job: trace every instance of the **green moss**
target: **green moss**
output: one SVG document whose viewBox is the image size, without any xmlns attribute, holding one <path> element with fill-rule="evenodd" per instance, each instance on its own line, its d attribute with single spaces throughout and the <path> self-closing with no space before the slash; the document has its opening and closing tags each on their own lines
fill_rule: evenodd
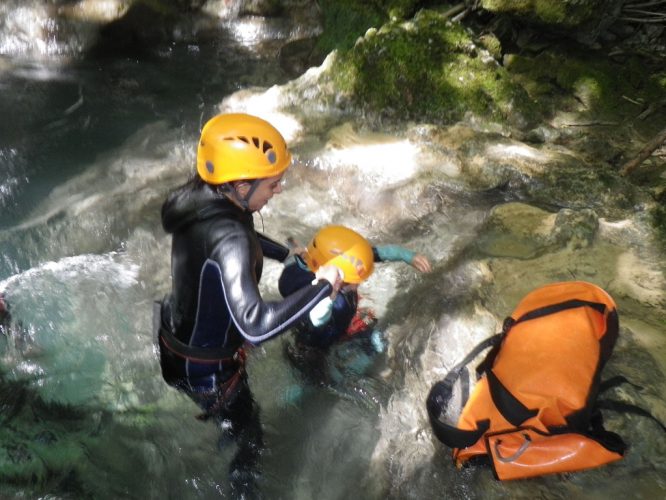
<svg viewBox="0 0 666 500">
<path fill-rule="evenodd" d="M 654 72 L 650 77 L 650 87 L 654 90 L 655 94 L 660 94 L 663 96 L 664 93 L 666 93 L 666 71 L 661 71 L 659 72 Z"/>
<path fill-rule="evenodd" d="M 384 12 L 386 13 L 389 19 L 394 20 L 410 18 L 420 2 L 417 0 L 374 0 L 373 2 Z"/>
<path fill-rule="evenodd" d="M 650 103 L 664 93 L 664 86 L 659 84 L 659 80 L 640 60 L 628 60 L 620 64 L 585 53 L 581 54 L 569 54 L 561 51 L 541 55 L 531 58 L 513 55 L 506 58 L 504 65 L 517 81 L 521 82 L 533 99 L 551 99 L 555 103 L 563 93 L 571 95 L 584 104 L 590 118 L 605 119 L 618 119 L 636 115 L 636 107 L 621 96 L 628 96 L 634 99 L 641 98 Z"/>
<path fill-rule="evenodd" d="M 598 13 L 603 6 L 604 0 L 582 2 L 577 0 L 481 0 L 481 7 L 486 10 L 498 13 L 506 13 L 541 23 L 562 25 L 570 27 L 575 26 L 598 17 Z"/>
<path fill-rule="evenodd" d="M 495 59 L 500 60 L 502 56 L 502 48 L 500 40 L 496 36 L 492 34 L 484 34 L 479 37 L 479 42 Z"/>
<path fill-rule="evenodd" d="M 350 0 L 320 0 L 319 4 L 322 11 L 323 23 L 323 33 L 317 44 L 317 50 L 324 54 L 336 49 L 343 50 L 350 49 L 359 37 L 363 35 L 370 27 L 377 27 L 384 23 L 386 19 L 385 14 L 374 6 Z"/>
<path fill-rule="evenodd" d="M 388 23 L 379 30 L 370 32 L 350 50 L 341 55 L 339 67 L 335 71 L 344 74 L 347 79 L 345 90 L 351 90 L 362 106 L 386 115 L 412 119 L 423 119 L 436 122 L 448 122 L 458 120 L 468 111 L 496 118 L 513 117 L 516 111 L 529 114 L 531 104 L 523 89 L 511 81 L 507 72 L 486 54 L 483 58 L 482 51 L 463 27 L 449 22 L 436 12 L 423 10 L 412 21 L 404 23 Z"/>
</svg>

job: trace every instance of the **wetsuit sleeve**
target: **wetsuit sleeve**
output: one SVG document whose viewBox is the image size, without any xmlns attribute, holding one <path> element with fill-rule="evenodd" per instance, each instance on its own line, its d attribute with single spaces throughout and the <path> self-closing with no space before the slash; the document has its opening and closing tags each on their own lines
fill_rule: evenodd
<svg viewBox="0 0 666 500">
<path fill-rule="evenodd" d="M 278 281 L 278 289 L 281 295 L 285 297 L 297 290 L 310 285 L 315 278 L 315 274 L 311 272 L 303 261 L 301 257 L 294 255 L 286 260 L 283 270 Z"/>
<path fill-rule="evenodd" d="M 289 248 L 282 244 L 260 233 L 257 233 L 265 258 L 266 257 L 283 263 L 289 254 Z"/>
<path fill-rule="evenodd" d="M 403 247 L 396 245 L 373 246 L 373 254 L 376 262 L 391 261 L 402 261 L 408 264 L 411 264 L 416 253 Z"/>
<path fill-rule="evenodd" d="M 243 228 L 232 231 L 219 231 L 210 257 L 219 265 L 224 298 L 232 320 L 239 333 L 250 342 L 256 344 L 281 334 L 307 315 L 313 307 L 332 292 L 332 286 L 328 281 L 320 280 L 317 284 L 308 286 L 294 292 L 283 300 L 275 301 L 264 301 L 261 296 L 254 270 L 256 264 L 249 236 Z"/>
</svg>

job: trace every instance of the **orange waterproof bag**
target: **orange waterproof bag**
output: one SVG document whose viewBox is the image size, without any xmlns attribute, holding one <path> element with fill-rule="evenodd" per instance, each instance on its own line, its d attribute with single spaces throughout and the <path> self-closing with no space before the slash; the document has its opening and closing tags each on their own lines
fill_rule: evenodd
<svg viewBox="0 0 666 500">
<path fill-rule="evenodd" d="M 488 339 L 478 346 L 441 381 L 432 387 L 427 400 L 427 407 L 432 428 L 437 438 L 452 449 L 454 462 L 459 467 L 471 461 L 489 461 L 497 478 L 501 480 L 514 479 L 593 468 L 622 458 L 626 446 L 619 436 L 603 428 L 599 409 L 595 407 L 602 369 L 611 354 L 618 335 L 618 317 L 614 301 L 604 290 L 590 283 L 575 281 L 542 286 L 526 295 L 505 322 L 501 333 Z M 480 378 L 466 402 L 456 425 L 447 424 L 445 417 L 454 386 L 470 362 L 488 347 L 493 347 L 477 369 Z"/>
</svg>

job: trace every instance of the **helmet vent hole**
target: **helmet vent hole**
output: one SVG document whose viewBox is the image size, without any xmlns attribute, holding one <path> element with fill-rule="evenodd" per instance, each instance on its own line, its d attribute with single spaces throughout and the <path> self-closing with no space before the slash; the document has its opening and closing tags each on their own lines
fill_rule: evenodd
<svg viewBox="0 0 666 500">
<path fill-rule="evenodd" d="M 239 136 L 238 139 L 248 144 L 250 143 L 250 142 L 247 137 L 241 136 Z"/>
<path fill-rule="evenodd" d="M 264 141 L 263 146 L 263 151 L 265 154 L 268 150 L 273 149 L 273 147 L 271 143 L 267 141 Z"/>
<path fill-rule="evenodd" d="M 260 140 L 256 137 L 253 137 L 252 140 L 253 143 L 256 148 L 259 148 L 260 144 Z"/>
</svg>

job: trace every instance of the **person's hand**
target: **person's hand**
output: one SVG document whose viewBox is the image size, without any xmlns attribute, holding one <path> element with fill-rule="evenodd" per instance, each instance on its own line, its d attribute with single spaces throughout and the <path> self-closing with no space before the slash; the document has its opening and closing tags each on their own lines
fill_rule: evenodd
<svg viewBox="0 0 666 500">
<path fill-rule="evenodd" d="M 413 258 L 411 265 L 419 271 L 423 273 L 428 273 L 432 271 L 432 266 L 428 258 L 421 254 L 416 254 Z"/>
<path fill-rule="evenodd" d="M 330 282 L 333 287 L 333 292 L 331 296 L 333 299 L 342 285 L 343 274 L 340 269 L 333 265 L 324 265 L 319 268 L 315 274 L 316 279 L 324 279 Z"/>
</svg>

